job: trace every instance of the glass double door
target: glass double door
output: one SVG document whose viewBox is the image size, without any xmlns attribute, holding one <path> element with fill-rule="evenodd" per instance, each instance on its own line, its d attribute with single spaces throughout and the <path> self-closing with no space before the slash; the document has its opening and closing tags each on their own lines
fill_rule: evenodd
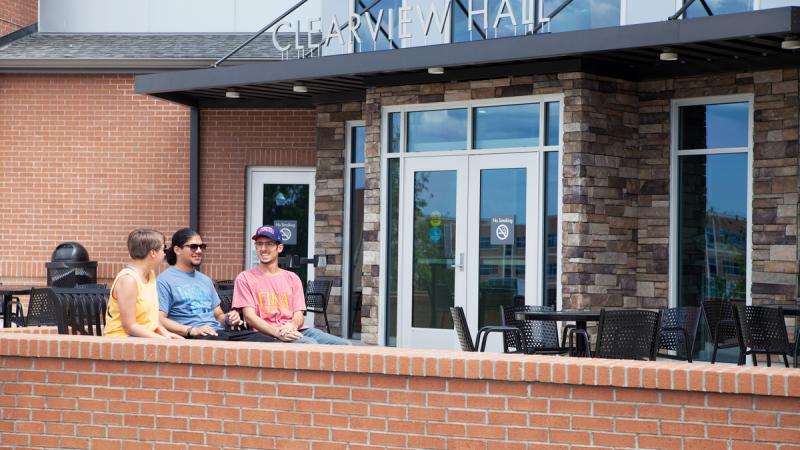
<svg viewBox="0 0 800 450">
<path fill-rule="evenodd" d="M 400 347 L 453 349 L 459 346 L 454 332 L 450 308 L 456 306 L 463 307 L 473 338 L 479 327 L 501 323 L 500 306 L 535 304 L 539 301 L 540 263 L 536 255 L 541 254 L 538 181 L 540 170 L 538 152 L 491 155 L 468 155 L 410 158 L 405 159 L 402 179 L 400 295 L 398 310 L 398 343 Z M 490 345 L 500 350 L 500 339 Z"/>
</svg>

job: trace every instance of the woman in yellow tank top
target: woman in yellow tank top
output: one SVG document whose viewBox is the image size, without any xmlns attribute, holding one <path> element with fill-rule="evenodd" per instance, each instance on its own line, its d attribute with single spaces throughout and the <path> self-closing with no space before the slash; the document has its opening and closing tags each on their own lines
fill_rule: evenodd
<svg viewBox="0 0 800 450">
<path fill-rule="evenodd" d="M 118 273 L 112 285 L 107 311 L 106 323 L 103 335 L 111 337 L 125 337 L 129 336 L 184 339 L 180 336 L 166 330 L 159 322 L 159 309 L 155 271 L 163 261 L 165 244 L 163 234 L 155 230 L 142 229 L 132 231 L 128 237 L 127 245 L 132 262 Z"/>
</svg>

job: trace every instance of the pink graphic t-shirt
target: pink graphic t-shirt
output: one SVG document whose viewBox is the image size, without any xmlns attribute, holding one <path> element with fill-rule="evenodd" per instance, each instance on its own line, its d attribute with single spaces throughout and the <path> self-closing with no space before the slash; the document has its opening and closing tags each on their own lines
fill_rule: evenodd
<svg viewBox="0 0 800 450">
<path fill-rule="evenodd" d="M 305 311 L 304 291 L 300 278 L 294 273 L 281 269 L 274 275 L 264 273 L 255 267 L 238 275 L 235 281 L 232 303 L 233 308 L 253 307 L 261 318 L 271 325 L 278 327 L 292 320 L 295 311 Z"/>
</svg>

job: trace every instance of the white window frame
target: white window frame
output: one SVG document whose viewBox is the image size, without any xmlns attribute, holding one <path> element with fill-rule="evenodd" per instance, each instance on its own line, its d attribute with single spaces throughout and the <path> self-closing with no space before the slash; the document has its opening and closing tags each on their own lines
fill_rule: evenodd
<svg viewBox="0 0 800 450">
<path fill-rule="evenodd" d="M 387 185 L 389 181 L 388 164 L 389 159 L 398 159 L 401 179 L 405 169 L 404 161 L 408 158 L 419 158 L 454 155 L 483 155 L 524 153 L 537 152 L 541 153 L 539 168 L 539 223 L 536 233 L 543 235 L 543 221 L 545 210 L 545 159 L 546 152 L 559 152 L 557 206 L 558 217 L 557 224 L 557 291 L 556 308 L 561 310 L 563 285 L 561 280 L 562 270 L 563 170 L 564 94 L 533 95 L 477 100 L 455 101 L 402 105 L 384 106 L 381 110 L 381 159 L 380 184 L 381 188 L 380 207 L 380 245 L 378 303 L 378 345 L 386 345 L 386 314 L 388 287 L 385 282 L 387 274 L 385 261 L 388 256 L 388 219 L 387 209 L 389 201 Z M 483 149 L 474 149 L 472 124 L 475 107 L 494 106 L 508 106 L 528 103 L 540 103 L 540 136 L 539 145 L 535 147 Z M 467 108 L 467 149 L 463 150 L 420 152 L 406 152 L 406 112 Z M 559 101 L 559 141 L 557 145 L 545 146 L 546 128 L 546 103 Z M 400 113 L 400 140 L 398 153 L 388 153 L 388 116 L 394 112 Z M 539 301 L 541 300 L 544 281 L 543 261 L 546 244 L 544 235 L 535 248 L 540 262 L 536 276 Z M 404 189 L 400 189 L 399 205 L 405 204 Z M 402 258 L 399 253 L 395 266 L 399 271 Z M 398 225 L 398 235 L 403 236 L 402 219 Z M 401 286 L 398 286 L 398 304 L 401 300 Z M 403 247 L 398 247 L 401 254 Z"/>
<path fill-rule="evenodd" d="M 358 121 L 347 121 L 345 125 L 346 134 L 345 138 L 344 159 L 344 218 L 343 222 L 344 230 L 342 242 L 342 285 L 341 290 L 342 308 L 341 326 L 344 337 L 349 336 L 349 318 L 350 300 L 349 295 L 345 302 L 345 294 L 349 294 L 350 284 L 350 278 L 349 270 L 351 257 L 350 252 L 350 241 L 352 217 L 351 218 L 352 178 L 352 169 L 364 168 L 366 163 L 352 163 L 351 158 L 353 129 L 357 127 L 366 127 L 366 122 L 362 120 Z"/>
<path fill-rule="evenodd" d="M 672 100 L 670 116 L 671 123 L 670 138 L 670 174 L 669 267 L 668 302 L 670 307 L 678 307 L 678 235 L 679 231 L 678 212 L 679 204 L 678 156 L 728 154 L 733 153 L 747 153 L 748 157 L 746 203 L 747 201 L 746 254 L 746 304 L 752 304 L 752 244 L 753 159 L 754 99 L 754 94 L 736 94 L 738 95 L 716 96 Z M 741 147 L 706 149 L 678 150 L 679 124 L 679 108 L 685 106 L 721 104 L 728 103 L 747 103 L 749 108 L 748 117 L 748 147 Z M 721 268 L 718 263 L 717 272 L 720 273 Z"/>
</svg>

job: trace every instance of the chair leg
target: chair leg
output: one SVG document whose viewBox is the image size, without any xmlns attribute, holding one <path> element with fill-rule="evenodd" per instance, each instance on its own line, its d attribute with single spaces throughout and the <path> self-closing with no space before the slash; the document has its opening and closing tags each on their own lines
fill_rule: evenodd
<svg viewBox="0 0 800 450">
<path fill-rule="evenodd" d="M 330 335 L 330 329 L 328 320 L 326 311 L 327 310 L 323 309 L 323 313 L 324 319 L 326 326 L 327 331 Z"/>
<path fill-rule="evenodd" d="M 716 337 L 712 340 L 712 346 L 713 350 L 712 351 L 711 364 L 715 364 L 718 347 L 718 341 Z"/>
<path fill-rule="evenodd" d="M 783 356 L 782 357 L 786 368 L 787 368 L 791 367 L 789 366 L 788 357 L 786 353 L 785 353 L 781 355 Z"/>
</svg>

